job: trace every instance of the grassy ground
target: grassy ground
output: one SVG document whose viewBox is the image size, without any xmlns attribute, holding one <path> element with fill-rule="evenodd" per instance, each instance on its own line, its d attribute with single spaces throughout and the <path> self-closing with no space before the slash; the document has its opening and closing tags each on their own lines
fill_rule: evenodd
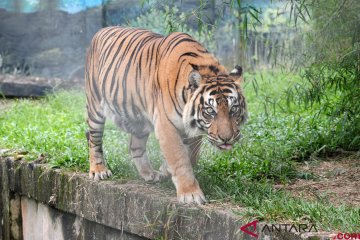
<svg viewBox="0 0 360 240">
<path fill-rule="evenodd" d="M 203 190 L 211 201 L 233 202 L 247 209 L 239 214 L 250 219 L 256 218 L 270 222 L 286 222 L 315 223 L 320 229 L 349 231 L 358 229 L 358 221 L 360 217 L 360 208 L 347 205 L 334 205 L 324 196 L 316 200 L 306 200 L 292 195 L 285 191 L 274 188 L 274 184 L 283 184 L 301 178 L 312 178 L 311 174 L 296 167 L 298 162 L 318 154 L 325 148 L 336 147 L 336 142 L 329 131 L 328 123 L 320 115 L 315 118 L 311 110 L 302 110 L 292 105 L 287 105 L 284 91 L 293 83 L 300 80 L 298 76 L 285 73 L 246 75 L 245 90 L 249 106 L 250 118 L 243 130 L 244 139 L 229 152 L 219 152 L 204 142 L 200 163 L 195 170 Z M 48 163 L 54 167 L 69 168 L 80 171 L 87 171 L 88 165 L 85 132 L 87 128 L 85 121 L 85 95 L 78 91 L 60 92 L 41 100 L 19 100 L 5 110 L 1 108 L 0 117 L 0 148 L 18 149 L 27 152 L 25 158 L 32 160 L 37 159 L 41 154 L 45 155 Z M 137 178 L 137 174 L 128 154 L 128 137 L 109 122 L 106 127 L 104 142 L 104 150 L 108 163 L 116 178 L 127 179 Z M 152 135 L 148 144 L 148 155 L 158 167 L 162 160 L 157 142 Z M 163 186 L 172 187 L 171 183 L 165 182 Z"/>
</svg>

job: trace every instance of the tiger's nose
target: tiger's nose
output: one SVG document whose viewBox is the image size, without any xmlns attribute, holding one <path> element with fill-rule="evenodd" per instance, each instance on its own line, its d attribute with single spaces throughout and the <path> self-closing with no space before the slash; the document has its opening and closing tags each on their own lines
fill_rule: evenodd
<svg viewBox="0 0 360 240">
<path fill-rule="evenodd" d="M 241 136 L 240 130 L 234 130 L 232 131 L 227 134 L 222 133 L 220 134 L 219 132 L 218 136 L 219 140 L 223 141 L 221 142 L 225 144 L 229 143 L 232 144 L 236 141 L 239 140 L 239 139 Z"/>
<path fill-rule="evenodd" d="M 225 143 L 229 142 L 232 138 L 234 134 L 230 121 L 223 123 L 220 127 L 220 128 L 218 132 L 218 136 L 219 140 L 220 140 L 224 143 Z"/>
<path fill-rule="evenodd" d="M 233 134 L 220 134 L 222 135 L 218 134 L 220 135 L 218 136 L 220 140 L 224 143 L 228 143 L 232 138 Z"/>
</svg>

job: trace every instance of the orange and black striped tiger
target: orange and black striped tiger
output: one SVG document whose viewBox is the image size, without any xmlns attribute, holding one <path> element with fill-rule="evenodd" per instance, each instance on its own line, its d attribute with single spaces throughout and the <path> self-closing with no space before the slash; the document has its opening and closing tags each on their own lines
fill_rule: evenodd
<svg viewBox="0 0 360 240">
<path fill-rule="evenodd" d="M 93 38 L 88 52 L 85 72 L 87 103 L 88 123 L 89 127 L 88 136 L 90 165 L 89 177 L 96 180 L 106 178 L 112 174 L 106 167 L 103 156 L 102 141 L 105 119 L 111 119 L 122 129 L 131 134 L 130 141 L 130 152 L 139 174 L 147 181 L 158 181 L 164 177 L 171 175 L 177 191 L 177 197 L 180 202 L 201 204 L 206 200 L 193 173 L 192 167 L 197 161 L 202 136 L 205 135 L 212 144 L 221 149 L 230 149 L 240 136 L 239 127 L 247 118 L 246 103 L 240 85 L 242 77 L 242 69 L 238 66 L 230 73 L 221 65 L 215 57 L 204 48 L 201 44 L 185 33 L 173 33 L 168 36 L 164 36 L 142 29 L 115 27 L 108 27 L 98 31 Z M 158 172 L 153 169 L 146 153 L 146 144 L 149 134 L 154 131 L 160 145 L 165 161 Z"/>
</svg>

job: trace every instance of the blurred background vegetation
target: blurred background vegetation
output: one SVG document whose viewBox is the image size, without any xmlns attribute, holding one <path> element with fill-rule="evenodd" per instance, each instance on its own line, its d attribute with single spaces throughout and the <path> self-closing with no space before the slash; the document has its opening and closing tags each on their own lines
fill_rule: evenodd
<svg viewBox="0 0 360 240">
<path fill-rule="evenodd" d="M 245 72 L 244 90 L 248 101 L 250 117 L 243 130 L 244 139 L 231 151 L 224 153 L 215 151 L 205 143 L 201 160 L 196 172 L 206 193 L 211 200 L 229 200 L 248 207 L 248 215 L 267 220 L 289 219 L 296 221 L 320 222 L 323 229 L 355 230 L 360 216 L 359 208 L 336 207 L 326 202 L 326 197 L 319 197 L 319 202 L 308 202 L 290 196 L 283 192 L 274 190 L 274 184 L 291 182 L 299 178 L 307 179 L 315 177 L 299 169 L 298 164 L 337 155 L 352 154 L 354 159 L 359 159 L 360 139 L 360 0 L 290 0 L 276 1 L 258 0 L 254 1 L 188 0 L 177 1 L 167 0 L 147 0 L 137 1 L 115 0 L 58 1 L 48 0 L 5 0 L 0 3 L 0 72 L 21 75 L 30 75 L 62 78 L 64 82 L 75 77 L 82 86 L 85 50 L 93 34 L 103 26 L 117 25 L 147 28 L 165 35 L 175 31 L 187 32 L 214 53 L 229 70 L 236 64 L 243 65 Z M 39 101 L 19 100 L 6 111 L 0 113 L 0 148 L 24 149 L 29 152 L 27 158 L 36 159 L 40 154 L 44 154 L 52 166 L 73 168 L 83 171 L 88 169 L 86 141 L 83 134 L 86 129 L 84 112 L 85 104 L 83 91 L 72 90 L 57 93 Z M 127 137 L 110 124 L 106 127 L 105 152 L 111 168 L 118 178 L 134 178 L 136 174 L 127 151 Z M 162 160 L 156 142 L 152 136 L 149 146 L 149 155 L 158 166 Z"/>
<path fill-rule="evenodd" d="M 258 73 L 273 72 L 289 73 L 278 83 L 272 81 L 272 86 L 281 85 L 275 97 L 269 96 L 256 96 L 264 107 L 263 113 L 274 118 L 280 111 L 296 116 L 299 123 L 305 119 L 301 112 L 306 111 L 309 119 L 305 125 L 309 128 L 316 130 L 310 144 L 302 150 L 301 157 L 306 157 L 320 149 L 324 152 L 338 149 L 349 150 L 358 150 L 360 145 L 360 120 L 359 116 L 360 104 L 359 78 L 360 64 L 360 4 L 357 0 L 331 1 L 319 0 L 250 1 L 192 0 L 175 1 L 169 0 L 143 0 L 139 1 L 111 0 L 89 0 L 85 1 L 51 0 L 7 0 L 0 3 L 0 71 L 5 73 L 59 77 L 63 79 L 78 78 L 82 84 L 85 49 L 94 33 L 101 27 L 112 25 L 119 25 L 146 28 L 165 35 L 175 31 L 187 32 L 213 52 L 225 66 L 230 69 L 236 64 L 242 65 L 248 75 L 246 85 L 258 94 L 258 89 L 265 86 L 259 84 L 259 78 L 271 79 Z"/>
</svg>

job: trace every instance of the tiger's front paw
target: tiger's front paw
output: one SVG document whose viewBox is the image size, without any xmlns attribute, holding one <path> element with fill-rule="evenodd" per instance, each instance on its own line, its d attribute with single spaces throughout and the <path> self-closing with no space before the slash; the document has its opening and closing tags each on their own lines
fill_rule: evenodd
<svg viewBox="0 0 360 240">
<path fill-rule="evenodd" d="M 112 175 L 111 171 L 107 169 L 104 165 L 105 164 L 97 164 L 99 165 L 91 166 L 90 165 L 89 177 L 90 179 L 95 180 L 105 179 L 111 176 Z"/>
<path fill-rule="evenodd" d="M 177 200 L 181 203 L 195 203 L 200 205 L 206 202 L 205 196 L 204 195 L 196 179 L 192 180 L 194 181 L 187 182 L 183 182 L 181 183 L 177 181 L 174 181 L 175 184 L 177 188 Z M 175 178 L 172 179 L 175 180 Z"/>
<path fill-rule="evenodd" d="M 178 192 L 177 196 L 177 200 L 181 203 L 195 203 L 201 205 L 205 203 L 206 203 L 206 199 L 202 191 L 199 188 L 199 191 L 193 192 L 183 193 L 179 194 Z"/>
</svg>

